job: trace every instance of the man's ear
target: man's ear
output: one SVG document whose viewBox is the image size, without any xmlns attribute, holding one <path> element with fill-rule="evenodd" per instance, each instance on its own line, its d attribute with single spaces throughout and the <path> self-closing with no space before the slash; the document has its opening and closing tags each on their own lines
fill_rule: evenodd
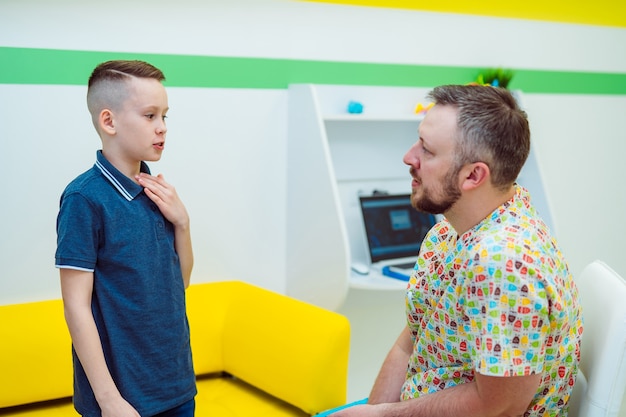
<svg viewBox="0 0 626 417">
<path fill-rule="evenodd" d="M 476 188 L 480 186 L 490 179 L 490 170 L 488 165 L 483 162 L 477 162 L 475 163 L 469 164 L 462 168 L 460 172 L 461 180 L 462 181 L 461 188 L 465 190 L 471 190 Z"/>
<path fill-rule="evenodd" d="M 103 109 L 100 113 L 98 119 L 98 123 L 102 132 L 112 136 L 116 133 L 115 128 L 114 120 L 114 116 L 113 112 L 109 109 Z"/>
</svg>

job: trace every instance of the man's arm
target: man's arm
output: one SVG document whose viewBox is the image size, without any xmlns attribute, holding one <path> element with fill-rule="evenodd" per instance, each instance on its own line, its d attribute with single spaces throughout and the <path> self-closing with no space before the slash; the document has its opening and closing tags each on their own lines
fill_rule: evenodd
<svg viewBox="0 0 626 417">
<path fill-rule="evenodd" d="M 353 407 L 332 415 L 332 417 L 350 417 L 354 416 L 365 417 L 490 417 L 507 417 L 522 416 L 535 395 L 541 380 L 541 375 L 510 377 L 499 377 L 487 376 L 477 373 L 474 381 L 406 401 L 373 405 L 368 405 Z"/>
<path fill-rule="evenodd" d="M 144 187 L 146 194 L 159 208 L 162 214 L 174 225 L 175 231 L 175 249 L 179 257 L 185 288 L 189 286 L 194 261 L 193 254 L 190 230 L 190 222 L 188 214 L 184 205 L 178 196 L 175 188 L 171 184 L 167 183 L 161 174 L 154 176 L 143 173 L 136 177 L 137 181 Z"/>
<path fill-rule="evenodd" d="M 60 272 L 61 286 L 65 317 L 75 351 L 86 374 L 97 401 L 101 409 L 103 417 L 138 417 L 139 415 L 130 404 L 123 399 L 113 380 L 106 364 L 99 334 L 96 327 L 91 308 L 91 301 L 93 285 L 93 273 L 84 271 L 61 268 Z"/>
<path fill-rule="evenodd" d="M 413 345 L 408 326 L 406 326 L 401 333 L 385 359 L 376 379 L 368 400 L 368 404 L 374 404 L 394 402 L 400 401 L 400 395 L 402 386 L 406 380 L 408 361 L 413 349 Z"/>
</svg>

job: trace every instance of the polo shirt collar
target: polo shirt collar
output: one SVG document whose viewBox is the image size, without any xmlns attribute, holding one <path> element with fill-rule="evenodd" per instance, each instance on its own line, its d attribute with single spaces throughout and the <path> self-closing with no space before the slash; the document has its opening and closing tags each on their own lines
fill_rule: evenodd
<svg viewBox="0 0 626 417">
<path fill-rule="evenodd" d="M 122 173 L 109 162 L 104 156 L 101 150 L 97 150 L 97 159 L 95 165 L 102 173 L 104 176 L 117 190 L 126 200 L 131 201 L 143 191 L 143 187 L 139 185 Z M 150 174 L 150 170 L 146 163 L 141 161 L 140 172 Z"/>
</svg>

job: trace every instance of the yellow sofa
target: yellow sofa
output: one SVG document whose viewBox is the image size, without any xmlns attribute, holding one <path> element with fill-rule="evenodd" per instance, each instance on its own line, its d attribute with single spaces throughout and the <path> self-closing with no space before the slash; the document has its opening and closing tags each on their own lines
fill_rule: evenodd
<svg viewBox="0 0 626 417">
<path fill-rule="evenodd" d="M 251 416 L 310 416 L 346 402 L 350 323 L 342 315 L 239 281 L 192 284 L 187 291 L 187 306 L 191 332 L 191 341 L 198 388 L 196 416 L 238 417 Z M 0 306 L 0 416 L 43 417 L 64 417 L 77 415 L 71 403 L 72 387 L 71 341 L 64 321 L 62 300 L 46 301 Z"/>
</svg>

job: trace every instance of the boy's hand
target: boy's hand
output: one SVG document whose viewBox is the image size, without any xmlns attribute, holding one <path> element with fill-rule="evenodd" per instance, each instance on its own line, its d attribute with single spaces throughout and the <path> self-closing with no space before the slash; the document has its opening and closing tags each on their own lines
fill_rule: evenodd
<svg viewBox="0 0 626 417">
<path fill-rule="evenodd" d="M 175 239 L 174 246 L 180 260 L 180 267 L 185 288 L 189 287 L 191 274 L 193 266 L 193 253 L 190 232 L 189 217 L 186 208 L 178 196 L 174 187 L 165 181 L 162 175 L 152 176 L 141 172 L 136 178 L 139 184 L 143 186 L 146 194 L 157 206 L 165 218 L 171 222 L 174 226 Z"/>
<path fill-rule="evenodd" d="M 102 417 L 140 417 L 139 413 L 126 401 L 120 396 L 118 400 L 116 401 L 105 404 L 103 408 L 101 405 L 101 412 Z"/>
<path fill-rule="evenodd" d="M 142 173 L 135 177 L 139 184 L 143 186 L 146 194 L 158 207 L 163 215 L 175 226 L 187 227 L 189 222 L 189 217 L 184 205 L 178 196 L 175 187 L 165 181 L 161 173 L 156 176 Z"/>
</svg>

